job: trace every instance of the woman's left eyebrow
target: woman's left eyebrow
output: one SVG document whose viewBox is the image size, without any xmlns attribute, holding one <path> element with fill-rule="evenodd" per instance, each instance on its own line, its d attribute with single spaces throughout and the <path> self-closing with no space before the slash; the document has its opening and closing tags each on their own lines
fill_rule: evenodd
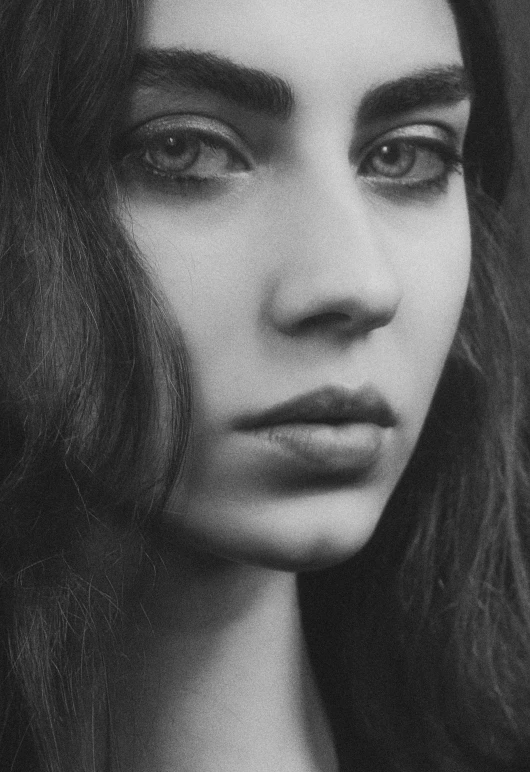
<svg viewBox="0 0 530 772">
<path fill-rule="evenodd" d="M 182 49 L 148 49 L 140 49 L 135 59 L 132 76 L 133 86 L 153 88 L 175 88 L 192 92 L 209 91 L 246 110 L 261 113 L 280 120 L 288 120 L 295 106 L 295 97 L 291 86 L 279 76 L 259 69 L 251 68 L 211 52 Z M 369 89 L 364 95 L 357 111 L 357 124 L 364 125 L 385 120 L 429 106 L 455 104 L 471 97 L 471 87 L 469 78 L 464 67 L 458 63 L 424 68 Z"/>
<path fill-rule="evenodd" d="M 397 116 L 434 106 L 450 106 L 472 98 L 472 89 L 470 79 L 464 67 L 458 64 L 425 68 L 375 87 L 367 92 L 361 102 L 357 116 L 358 125 L 372 124 L 394 118 Z"/>
</svg>

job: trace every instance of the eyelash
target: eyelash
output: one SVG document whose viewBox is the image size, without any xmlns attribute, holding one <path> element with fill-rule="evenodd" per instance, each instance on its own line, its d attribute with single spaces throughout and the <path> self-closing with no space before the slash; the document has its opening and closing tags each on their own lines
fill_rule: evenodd
<svg viewBox="0 0 530 772">
<path fill-rule="evenodd" d="M 188 125 L 172 127 L 170 119 L 162 119 L 142 127 L 117 145 L 115 155 L 118 165 L 127 171 L 140 172 L 145 181 L 168 192 L 184 196 L 200 192 L 212 192 L 233 176 L 252 169 L 253 163 L 247 159 L 243 142 L 236 138 L 232 130 L 213 120 L 204 118 L 211 125 L 209 130 L 201 127 L 193 121 L 187 121 Z M 462 173 L 463 159 L 456 146 L 456 141 L 445 128 L 432 124 L 416 124 L 399 128 L 381 137 L 360 152 L 361 160 L 358 166 L 358 173 L 373 187 L 390 194 L 417 195 L 441 192 L 446 190 L 450 176 L 456 172 Z M 404 172 L 395 176 L 368 172 L 369 166 L 383 151 L 411 153 L 411 162 Z M 169 153 L 171 145 L 180 142 L 189 150 L 195 145 L 196 152 L 184 168 L 176 172 L 164 170 L 153 162 L 153 156 L 162 149 L 162 153 Z M 191 174 L 185 170 L 197 165 L 204 153 L 209 151 L 213 157 L 221 154 L 233 169 L 221 174 Z M 408 176 L 418 163 L 418 158 L 428 165 L 438 162 L 440 167 L 437 173 L 420 177 Z"/>
<path fill-rule="evenodd" d="M 442 192 L 446 190 L 450 176 L 454 173 L 462 173 L 464 160 L 456 145 L 456 140 L 449 136 L 447 130 L 435 125 L 427 124 L 420 124 L 401 128 L 380 139 L 367 150 L 358 169 L 372 186 L 385 189 L 391 193 L 417 194 Z M 385 150 L 399 150 L 412 153 L 411 164 L 402 175 L 372 176 L 365 171 L 370 161 Z M 407 176 L 423 160 L 426 164 L 438 162 L 440 166 L 437 174 L 422 176 Z"/>
<path fill-rule="evenodd" d="M 184 195 L 200 190 L 212 189 L 226 181 L 227 176 L 252 169 L 252 162 L 247 160 L 248 149 L 231 128 L 215 120 L 204 116 L 182 116 L 177 126 L 172 118 L 164 118 L 148 123 L 118 141 L 114 151 L 114 157 L 122 171 L 142 174 L 143 181 L 172 193 Z M 197 149 L 189 164 L 177 172 L 166 171 L 148 158 L 161 151 L 167 155 L 171 141 L 175 144 L 182 140 L 185 149 L 190 150 L 194 144 Z M 239 167 L 223 174 L 217 175 L 210 174 L 204 175 L 186 173 L 187 168 L 195 166 L 205 151 L 214 154 L 223 154 L 228 165 Z"/>
</svg>

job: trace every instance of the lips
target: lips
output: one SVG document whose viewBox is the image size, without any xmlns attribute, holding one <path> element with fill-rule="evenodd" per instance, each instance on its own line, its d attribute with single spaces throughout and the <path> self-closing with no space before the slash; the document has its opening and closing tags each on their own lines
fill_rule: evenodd
<svg viewBox="0 0 530 772">
<path fill-rule="evenodd" d="M 374 424 L 385 429 L 396 424 L 396 418 L 390 407 L 374 388 L 369 387 L 356 391 L 333 387 L 327 387 L 292 399 L 254 415 L 245 416 L 237 422 L 236 428 L 240 430 L 256 430 L 286 424 L 325 424 L 329 426 L 352 423 Z"/>
<path fill-rule="evenodd" d="M 380 457 L 386 431 L 397 423 L 397 418 L 388 404 L 373 387 L 369 387 L 356 391 L 333 387 L 328 387 L 295 398 L 257 414 L 244 416 L 236 423 L 236 429 L 253 435 L 271 454 L 279 456 L 282 463 L 292 464 L 296 467 L 319 475 L 352 478 L 365 473 L 375 465 Z"/>
</svg>

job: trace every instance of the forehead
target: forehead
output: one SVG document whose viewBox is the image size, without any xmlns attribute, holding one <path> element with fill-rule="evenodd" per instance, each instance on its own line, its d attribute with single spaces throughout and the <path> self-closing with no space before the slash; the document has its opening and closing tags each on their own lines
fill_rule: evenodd
<svg viewBox="0 0 530 772">
<path fill-rule="evenodd" d="M 333 85 L 345 83 L 351 98 L 351 89 L 357 86 L 361 91 L 370 86 L 422 68 L 462 62 L 456 25 L 446 0 L 265 0 L 147 0 L 140 46 L 150 48 L 182 48 L 215 53 L 250 67 L 266 70 L 283 77 L 297 93 L 318 85 L 324 90 Z"/>
</svg>

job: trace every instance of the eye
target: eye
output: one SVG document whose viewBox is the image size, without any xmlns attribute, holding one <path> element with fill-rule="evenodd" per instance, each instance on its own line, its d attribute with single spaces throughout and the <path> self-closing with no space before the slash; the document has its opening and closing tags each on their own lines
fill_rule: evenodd
<svg viewBox="0 0 530 772">
<path fill-rule="evenodd" d="M 438 126 L 418 125 L 401 128 L 383 138 L 365 154 L 359 168 L 359 174 L 375 184 L 407 189 L 444 188 L 451 173 L 461 169 L 462 160 L 454 139 L 446 130 Z"/>
<path fill-rule="evenodd" d="M 434 172 L 443 170 L 444 166 L 442 159 L 431 149 L 418 147 L 409 142 L 395 141 L 386 144 L 377 149 L 369 158 L 368 171 L 375 175 L 392 178 L 401 178 L 413 171 L 421 176 L 430 175 Z"/>
<path fill-rule="evenodd" d="M 201 116 L 174 116 L 151 121 L 134 131 L 122 141 L 117 153 L 119 163 L 123 166 L 152 176 L 160 181 L 175 184 L 187 184 L 192 183 L 203 184 L 225 180 L 232 175 L 246 171 L 250 168 L 250 163 L 247 159 L 248 153 L 239 137 L 228 127 L 216 120 Z"/>
<path fill-rule="evenodd" d="M 180 135 L 171 135 L 167 137 L 152 141 L 147 145 L 140 156 L 142 161 L 158 171 L 168 173 L 181 173 L 192 167 L 200 156 L 202 147 L 205 143 L 195 136 L 184 133 Z"/>
<path fill-rule="evenodd" d="M 187 131 L 181 133 L 177 133 L 149 141 L 138 156 L 143 165 L 153 172 L 167 177 L 178 178 L 212 179 L 222 177 L 247 168 L 244 162 L 233 150 L 226 146 L 220 139 Z"/>
</svg>

